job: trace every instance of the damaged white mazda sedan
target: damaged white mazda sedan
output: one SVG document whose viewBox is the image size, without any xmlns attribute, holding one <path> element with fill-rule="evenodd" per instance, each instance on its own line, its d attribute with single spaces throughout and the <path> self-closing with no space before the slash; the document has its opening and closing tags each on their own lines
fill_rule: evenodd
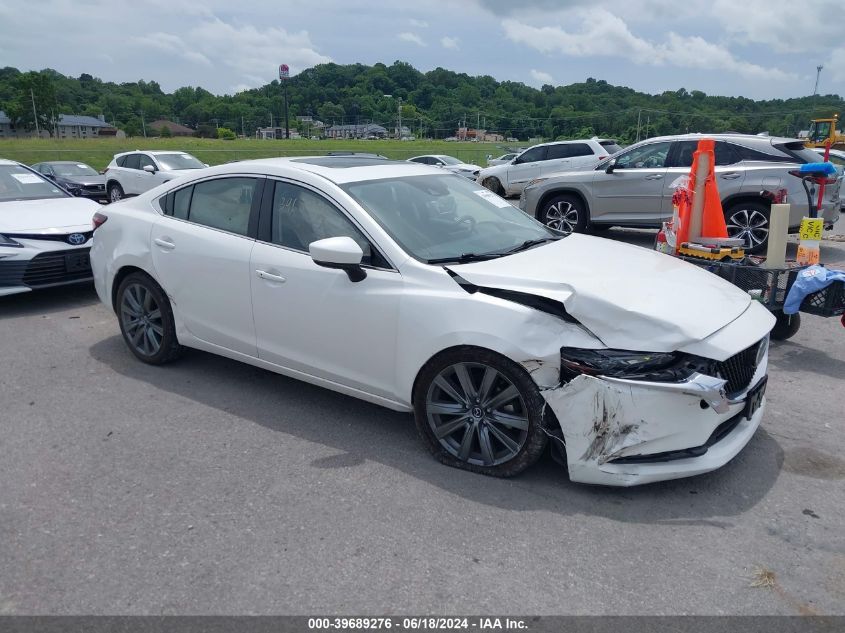
<svg viewBox="0 0 845 633">
<path fill-rule="evenodd" d="M 577 234 L 561 237 L 479 185 L 436 168 L 355 157 L 317 157 L 240 162 L 203 169 L 97 213 L 91 259 L 98 295 L 116 313 L 125 342 L 139 360 L 156 365 L 174 360 L 186 346 L 216 353 L 400 411 L 413 412 L 423 444 L 444 464 L 496 476 L 515 476 L 535 462 L 549 445 L 575 482 L 626 486 L 699 474 L 721 467 L 742 450 L 757 429 L 764 411 L 770 313 L 741 290 L 694 266 L 642 248 Z"/>
</svg>

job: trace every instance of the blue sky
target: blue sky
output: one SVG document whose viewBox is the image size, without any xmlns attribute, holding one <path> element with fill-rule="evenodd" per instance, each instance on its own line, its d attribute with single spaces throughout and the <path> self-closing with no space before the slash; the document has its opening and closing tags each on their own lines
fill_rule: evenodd
<svg viewBox="0 0 845 633">
<path fill-rule="evenodd" d="M 50 67 L 73 77 L 85 72 L 113 81 L 156 80 L 168 91 L 184 85 L 200 85 L 219 95 L 261 85 L 274 78 L 278 64 L 286 61 L 294 73 L 320 62 L 355 63 L 406 61 L 425 72 L 438 66 L 473 75 L 486 74 L 535 86 L 578 82 L 591 77 L 653 93 L 681 88 L 756 98 L 782 98 L 812 94 L 817 64 L 823 65 L 819 92 L 845 94 L 845 42 L 839 28 L 845 21 L 845 4 L 840 0 L 815 0 L 811 3 L 780 0 L 524 0 L 444 0 L 379 2 L 355 0 L 288 0 L 282 1 L 232 0 L 0 0 L 0 64 L 28 70 Z"/>
</svg>

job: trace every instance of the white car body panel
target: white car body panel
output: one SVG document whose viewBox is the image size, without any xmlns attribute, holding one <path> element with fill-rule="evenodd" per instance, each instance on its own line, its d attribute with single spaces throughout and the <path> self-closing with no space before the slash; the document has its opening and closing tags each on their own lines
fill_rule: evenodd
<svg viewBox="0 0 845 633">
<path fill-rule="evenodd" d="M 614 464 L 613 458 L 701 447 L 716 427 L 737 416 L 743 407 L 742 393 L 731 403 L 721 393 L 721 411 L 701 407 L 702 395 L 684 382 L 671 387 L 585 376 L 561 384 L 561 346 L 594 349 L 609 347 L 641 351 L 683 351 L 722 361 L 765 338 L 775 322 L 769 312 L 731 285 L 691 265 L 644 249 L 580 235 L 498 259 L 458 265 L 430 265 L 413 259 L 395 243 L 374 219 L 337 185 L 342 182 L 442 173 L 438 168 L 400 164 L 334 169 L 270 158 L 205 169 L 196 179 L 226 174 L 254 174 L 300 182 L 318 189 L 348 213 L 391 263 L 392 270 L 367 268 L 367 279 L 351 284 L 344 271 L 319 267 L 305 253 L 242 237 L 239 247 L 228 243 L 237 236 L 163 216 L 155 200 L 172 185 L 104 209 L 110 219 L 96 231 L 91 256 L 97 293 L 112 308 L 114 279 L 124 265 L 142 269 L 160 282 L 171 299 L 179 342 L 315 384 L 399 411 L 412 411 L 413 384 L 422 366 L 437 353 L 456 346 L 478 346 L 503 355 L 525 366 L 559 421 L 572 481 L 625 486 L 697 474 L 723 466 L 745 446 L 761 421 L 765 402 L 750 420 L 742 420 L 704 455 L 662 463 Z M 513 301 L 461 288 L 449 271 L 478 286 L 514 290 L 560 301 L 580 325 Z M 169 237 L 176 247 L 158 252 L 154 240 Z M 767 373 L 764 356 L 749 387 L 753 387 Z M 181 234 L 173 227 L 176 222 L 188 226 Z"/>
</svg>

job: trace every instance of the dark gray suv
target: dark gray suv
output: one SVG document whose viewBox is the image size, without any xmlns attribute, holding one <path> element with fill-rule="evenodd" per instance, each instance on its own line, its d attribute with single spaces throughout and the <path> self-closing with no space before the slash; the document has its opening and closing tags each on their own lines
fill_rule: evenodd
<svg viewBox="0 0 845 633">
<path fill-rule="evenodd" d="M 693 154 L 702 138 L 715 139 L 716 178 L 730 235 L 744 238 L 750 252 L 762 252 L 768 239 L 770 199 L 765 195 L 785 188 L 791 205 L 790 227 L 797 229 L 803 216 L 808 214 L 807 198 L 800 178 L 789 173 L 800 164 L 819 161 L 819 156 L 796 139 L 733 134 L 704 135 L 692 134 L 653 138 L 630 146 L 598 164 L 594 170 L 562 173 L 535 180 L 526 187 L 520 200 L 520 208 L 549 226 L 567 233 L 618 226 L 656 228 L 672 216 L 672 182 L 689 172 Z M 829 228 L 839 217 L 839 192 L 842 182 L 841 175 L 835 184 L 826 186 L 821 216 Z"/>
</svg>

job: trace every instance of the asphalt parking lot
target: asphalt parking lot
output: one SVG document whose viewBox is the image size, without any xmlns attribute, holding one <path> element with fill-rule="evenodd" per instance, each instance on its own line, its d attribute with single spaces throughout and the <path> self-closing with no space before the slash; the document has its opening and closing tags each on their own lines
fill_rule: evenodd
<svg viewBox="0 0 845 633">
<path fill-rule="evenodd" d="M 643 614 L 845 614 L 845 331 L 837 320 L 807 316 L 793 340 L 772 344 L 767 415 L 746 450 L 724 469 L 705 476 L 625 490 L 570 484 L 564 470 L 548 458 L 518 479 L 497 480 L 447 468 L 432 460 L 418 440 L 410 417 L 199 351 L 164 369 L 144 366 L 124 348 L 115 318 L 87 286 L 0 298 L 0 614 L 379 614 L 384 613 Z M 845 268 L 845 242 L 825 241 L 822 260 Z M 648 245 L 654 233 L 612 230 L 608 236 Z"/>
</svg>

